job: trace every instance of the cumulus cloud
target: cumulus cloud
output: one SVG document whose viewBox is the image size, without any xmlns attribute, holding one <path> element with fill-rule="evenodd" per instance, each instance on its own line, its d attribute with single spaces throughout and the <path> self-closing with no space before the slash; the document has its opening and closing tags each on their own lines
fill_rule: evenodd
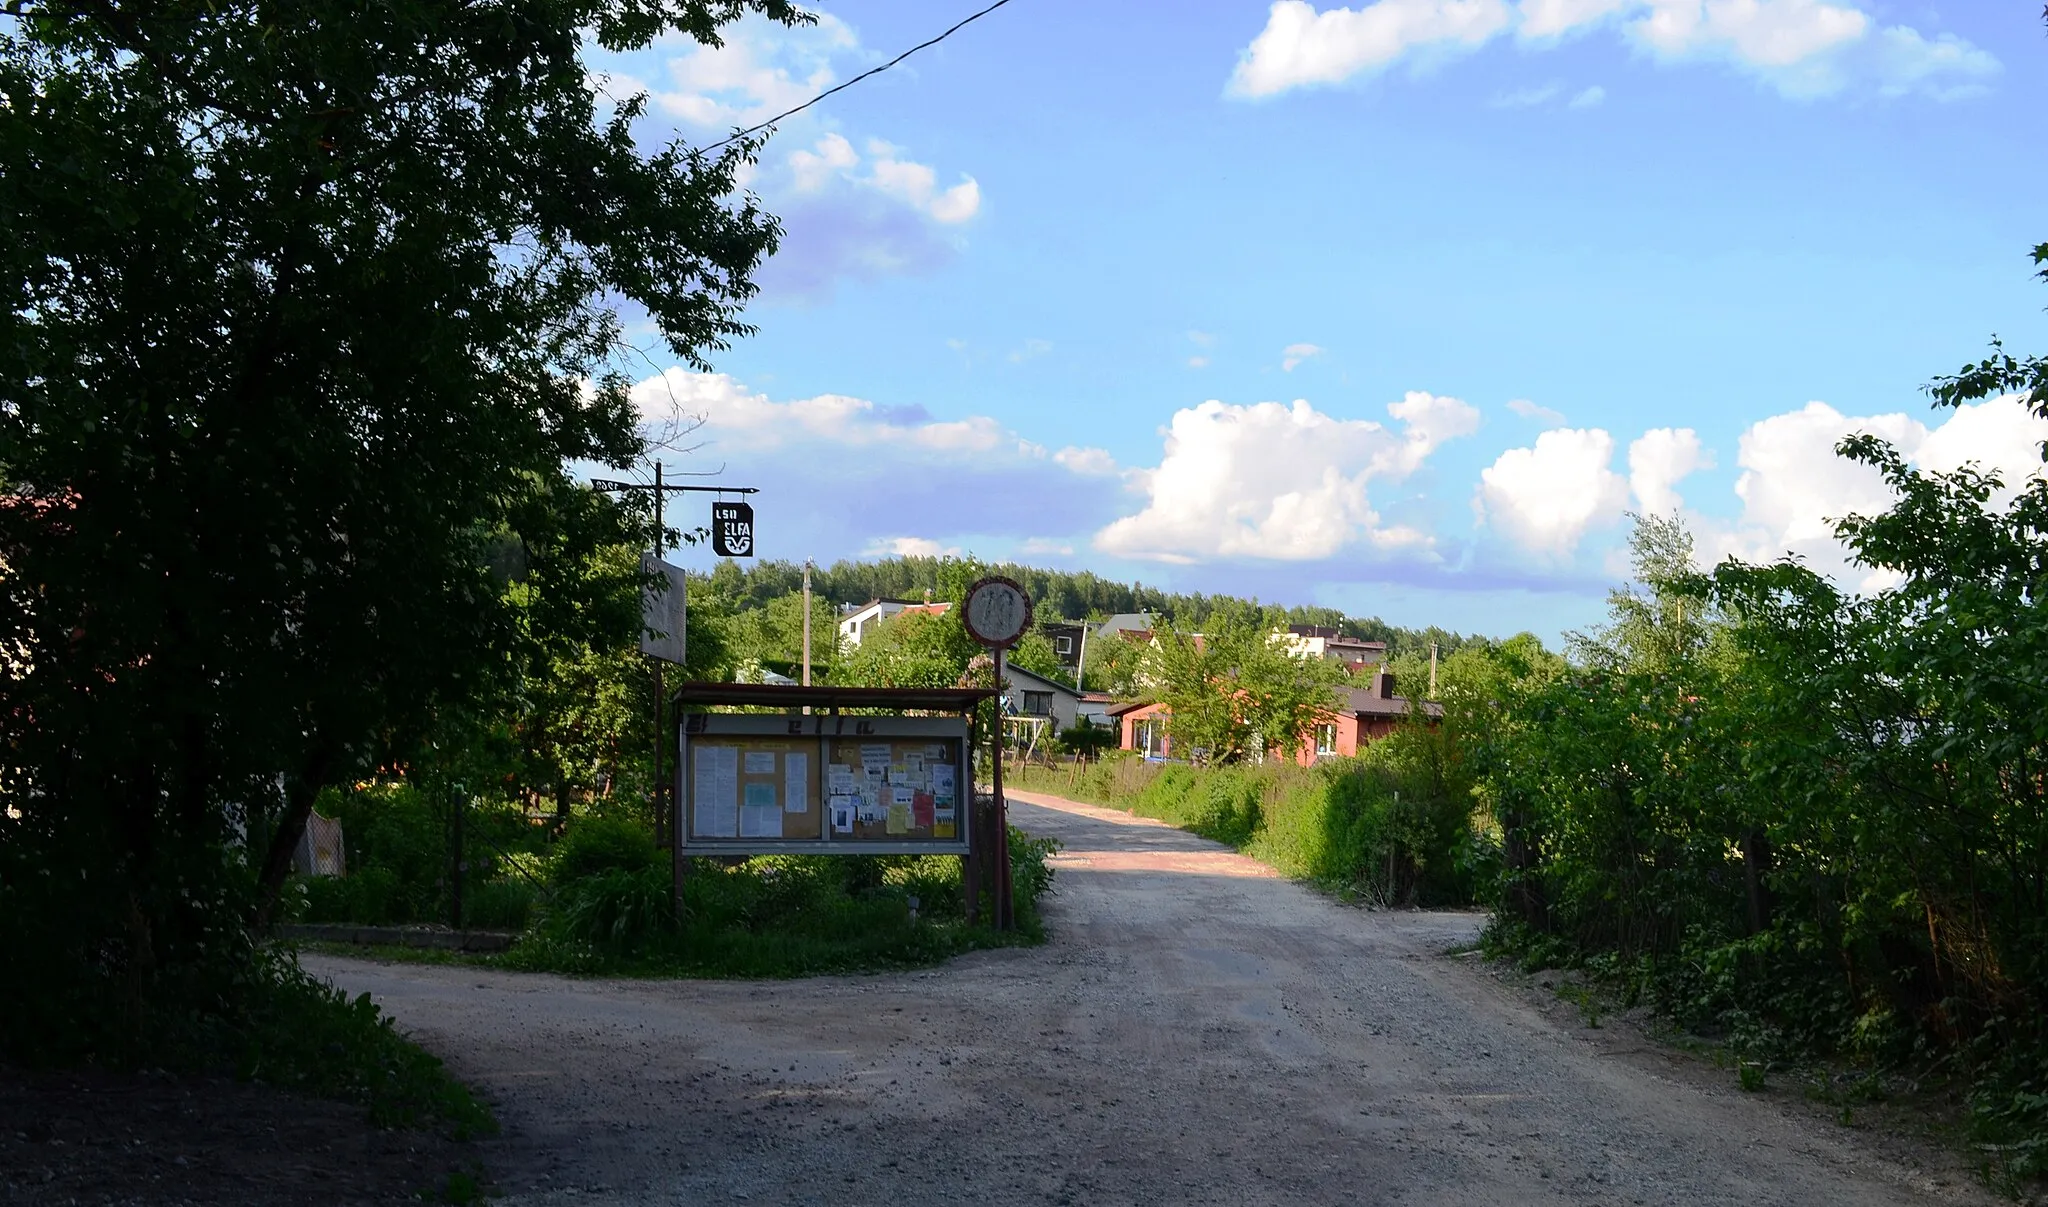
<svg viewBox="0 0 2048 1207">
<path fill-rule="evenodd" d="M 1282 371 L 1290 372 L 1299 365 L 1307 360 L 1322 354 L 1326 350 L 1312 343 L 1295 343 L 1283 348 Z"/>
<path fill-rule="evenodd" d="M 1384 70 L 1404 58 L 1474 51 L 1510 30 L 1528 48 L 1541 49 L 1602 26 L 1617 26 L 1630 43 L 1666 61 L 1719 61 L 1756 76 L 1789 97 L 1812 97 L 1840 92 L 1850 87 L 1892 96 L 1917 93 L 1944 100 L 1971 94 L 2002 69 L 1994 56 L 1951 34 L 1926 37 L 1908 26 L 1882 27 L 1865 7 L 1827 0 L 1523 0 L 1512 9 L 1502 0 L 1383 0 L 1361 7 L 1318 10 L 1303 0 L 1282 0 L 1271 7 L 1266 26 L 1243 51 L 1226 91 L 1241 98 L 1266 97 L 1305 86 L 1330 85 Z M 1511 107 L 1548 101 L 1541 89 L 1509 94 L 1499 102 Z M 1570 104 L 1580 109 L 1601 103 L 1605 91 L 1594 85 L 1578 94 Z"/>
<path fill-rule="evenodd" d="M 1537 404 L 1527 399 L 1512 399 L 1506 403 L 1507 409 L 1518 416 L 1552 426 L 1561 426 L 1565 421 L 1565 416 L 1556 410 Z"/>
<path fill-rule="evenodd" d="M 1567 107 L 1576 110 L 1595 107 L 1603 103 L 1606 96 L 1605 89 L 1599 85 L 1592 85 L 1577 93 L 1568 103 Z"/>
<path fill-rule="evenodd" d="M 1054 454 L 1054 461 L 1077 474 L 1092 476 L 1112 476 L 1118 474 L 1119 470 L 1114 458 L 1104 449 L 1093 447 L 1067 446 Z"/>
<path fill-rule="evenodd" d="M 1382 70 L 1413 49 L 1424 48 L 1447 51 L 1474 50 L 1508 27 L 1512 15 L 1504 0 L 1379 0 L 1356 10 L 1335 7 L 1319 13 L 1306 0 L 1279 0 L 1271 6 L 1266 25 L 1245 50 L 1227 88 L 1232 95 L 1249 98 L 1270 96 L 1303 86 L 1336 84 L 1360 74 Z"/>
<path fill-rule="evenodd" d="M 1678 483 L 1694 472 L 1713 467 L 1712 457 L 1702 444 L 1696 431 L 1689 428 L 1658 428 L 1649 430 L 1630 444 L 1628 452 L 1629 484 L 1639 509 L 1646 514 L 1675 515 L 1684 504 L 1676 489 Z"/>
<path fill-rule="evenodd" d="M 1884 584 L 1884 577 L 1853 569 L 1834 534 L 1834 521 L 1850 514 L 1876 514 L 1889 508 L 1894 498 L 1875 469 L 1836 456 L 1835 447 L 1847 435 L 1869 432 L 1895 445 L 1917 469 L 1948 473 L 1968 462 L 1998 473 L 2006 485 L 1992 505 L 2003 506 L 2028 478 L 2041 474 L 2040 444 L 2048 438 L 2048 421 L 2034 415 L 2012 396 L 1956 408 L 1933 427 L 1902 413 L 1851 417 L 1820 401 L 1752 424 L 1739 439 L 1738 463 L 1743 471 L 1734 488 L 1742 507 L 1734 522 L 1701 521 L 1701 558 L 1710 562 L 1731 555 L 1764 562 L 1790 554 L 1852 586 L 1867 590 Z"/>
<path fill-rule="evenodd" d="M 1186 363 L 1189 367 L 1198 369 L 1206 367 L 1210 362 L 1208 357 L 1197 355 L 1188 358 Z"/>
<path fill-rule="evenodd" d="M 1020 347 L 1011 351 L 1008 358 L 1012 363 L 1022 363 L 1048 354 L 1054 346 L 1050 341 L 1037 338 L 1030 338 Z"/>
<path fill-rule="evenodd" d="M 1330 557 L 1356 545 L 1384 551 L 1428 547 L 1432 538 L 1415 528 L 1384 523 L 1367 492 L 1373 479 L 1396 481 L 1414 472 L 1442 442 L 1477 430 L 1478 411 L 1457 399 L 1412 392 L 1387 408 L 1402 430 L 1371 421 L 1341 419 L 1318 411 L 1304 400 L 1236 406 L 1213 400 L 1176 413 L 1166 432 L 1165 453 L 1158 468 L 1131 472 L 1131 487 L 1148 498 L 1144 508 L 1101 529 L 1093 544 L 1104 553 L 1181 563 L 1214 557 L 1297 561 Z"/>
<path fill-rule="evenodd" d="M 1498 531 L 1507 542 L 1542 559 L 1567 560 L 1590 528 L 1611 524 L 1620 518 L 1628 503 L 1628 483 L 1610 468 L 1616 443 L 1606 430 L 1558 428 L 1541 433 L 1533 446 L 1507 450 L 1482 472 L 1473 507 L 1480 522 Z"/>
<path fill-rule="evenodd" d="M 744 167 L 742 186 L 761 195 L 784 223 L 783 246 L 756 277 L 768 297 L 802 300 L 824 295 L 841 278 L 863 279 L 926 272 L 953 258 L 963 246 L 960 231 L 979 214 L 983 199 L 977 179 L 964 172 L 946 172 L 879 138 L 856 140 L 824 126 L 826 120 L 807 113 L 788 120 L 758 163 Z M 853 28 L 831 14 L 820 14 L 815 26 L 790 29 L 753 15 L 721 31 L 724 45 L 710 48 L 682 35 L 663 39 L 650 48 L 622 55 L 592 52 L 593 81 L 609 95 L 643 91 L 651 98 L 650 120 L 666 118 L 691 138 L 702 139 L 779 115 L 840 80 L 842 63 L 859 63 L 863 49 Z M 783 153 L 783 141 L 801 136 L 800 146 Z"/>
<path fill-rule="evenodd" d="M 1123 476 L 1107 451 L 1069 446 L 1056 453 L 986 415 L 935 416 L 919 403 L 887 404 L 838 392 L 777 399 L 729 375 L 674 369 L 635 384 L 630 395 L 650 426 L 676 426 L 679 420 L 696 421 L 690 469 L 725 468 L 717 481 L 762 489 L 752 500 L 760 520 L 762 556 L 803 556 L 812 551 L 853 551 L 866 547 L 876 533 L 886 533 L 889 550 L 900 539 L 926 540 L 943 549 L 961 547 L 970 535 L 1000 544 L 1029 537 L 1091 532 L 1120 511 L 1126 496 Z"/>
</svg>

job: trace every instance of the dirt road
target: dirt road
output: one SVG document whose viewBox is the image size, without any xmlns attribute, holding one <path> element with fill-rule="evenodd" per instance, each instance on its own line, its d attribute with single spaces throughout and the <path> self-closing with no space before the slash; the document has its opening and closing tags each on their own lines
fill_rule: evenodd
<svg viewBox="0 0 2048 1207">
<path fill-rule="evenodd" d="M 1606 1033 L 1552 1022 L 1470 960 L 1445 959 L 1443 949 L 1476 933 L 1477 915 L 1367 913 L 1333 904 L 1210 842 L 1123 814 L 1064 804 L 1014 807 L 1017 824 L 1064 840 L 1046 947 L 977 954 L 924 973 L 769 983 L 575 981 L 464 969 L 308 958 L 308 965 L 352 991 L 367 991 L 497 1104 L 507 1131 L 481 1154 L 513 1202 L 950 1204 L 959 1203 L 1869 1204 L 1991 1203 L 1964 1177 L 1909 1168 L 1860 1136 Z"/>
</svg>

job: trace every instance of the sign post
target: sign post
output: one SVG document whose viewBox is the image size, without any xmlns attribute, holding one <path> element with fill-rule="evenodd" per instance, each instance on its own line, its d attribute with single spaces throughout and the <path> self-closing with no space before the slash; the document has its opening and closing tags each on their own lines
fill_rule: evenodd
<svg viewBox="0 0 2048 1207">
<path fill-rule="evenodd" d="M 1002 931 L 1014 928 L 1011 861 L 1009 855 L 1006 801 L 1003 792 L 1004 726 L 1001 714 L 1006 651 L 1017 643 L 1030 628 L 1033 612 L 1031 600 L 1019 584 L 1004 576 L 989 576 L 975 582 L 966 593 L 962 619 L 969 636 L 992 651 L 998 714 L 993 728 L 992 792 L 994 809 L 993 844 L 994 926 Z"/>
</svg>

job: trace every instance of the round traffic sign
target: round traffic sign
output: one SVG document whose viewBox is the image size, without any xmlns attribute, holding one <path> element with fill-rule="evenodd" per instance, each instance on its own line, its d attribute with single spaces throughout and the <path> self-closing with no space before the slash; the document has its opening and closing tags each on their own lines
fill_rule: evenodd
<svg viewBox="0 0 2048 1207">
<path fill-rule="evenodd" d="M 968 633 L 979 643 L 992 648 L 1007 648 L 1016 644 L 1030 628 L 1033 612 L 1031 600 L 1020 585 L 1007 577 L 991 576 L 975 582 L 966 595 L 963 619 Z"/>
</svg>

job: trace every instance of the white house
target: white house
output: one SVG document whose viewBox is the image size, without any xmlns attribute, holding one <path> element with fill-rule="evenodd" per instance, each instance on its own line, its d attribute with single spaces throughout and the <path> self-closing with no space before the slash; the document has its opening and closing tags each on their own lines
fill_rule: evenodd
<svg viewBox="0 0 2048 1207">
<path fill-rule="evenodd" d="M 1050 719 L 1056 731 L 1071 728 L 1084 710 L 1082 694 L 1077 692 L 1072 685 L 1011 665 L 1005 665 L 1005 709 L 1015 715 L 1045 717 Z"/>
<path fill-rule="evenodd" d="M 849 650 L 855 648 L 885 620 L 905 612 L 928 612 L 935 615 L 944 615 L 952 606 L 950 602 L 931 603 L 892 599 L 875 599 L 843 615 L 838 624 L 840 648 Z"/>
</svg>

